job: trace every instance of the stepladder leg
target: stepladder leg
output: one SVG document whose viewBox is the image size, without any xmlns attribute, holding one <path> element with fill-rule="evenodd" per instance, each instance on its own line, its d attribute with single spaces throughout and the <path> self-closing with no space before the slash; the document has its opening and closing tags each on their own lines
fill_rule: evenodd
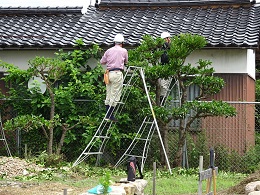
<svg viewBox="0 0 260 195">
<path fill-rule="evenodd" d="M 217 195 L 216 190 L 216 171 L 214 168 L 213 173 L 213 188 L 214 192 L 213 190 L 214 194 L 215 195 Z"/>
</svg>

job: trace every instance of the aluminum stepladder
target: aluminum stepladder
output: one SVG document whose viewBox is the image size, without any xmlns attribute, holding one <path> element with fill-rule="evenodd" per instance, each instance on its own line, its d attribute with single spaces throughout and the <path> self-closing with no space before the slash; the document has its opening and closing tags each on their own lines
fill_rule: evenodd
<svg viewBox="0 0 260 195">
<path fill-rule="evenodd" d="M 6 139 L 2 123 L 2 119 L 1 114 L 0 112 L 0 126 L 1 136 L 0 141 L 3 141 L 6 149 L 7 153 L 8 156 L 12 157 L 8 144 Z"/>
<path fill-rule="evenodd" d="M 146 92 L 147 94 L 148 99 L 151 111 L 152 111 L 152 117 L 150 116 L 146 116 L 143 121 L 136 135 L 127 149 L 120 159 L 118 161 L 115 166 L 116 167 L 126 161 L 127 157 L 133 156 L 137 158 L 137 159 L 141 159 L 141 170 L 143 173 L 143 169 L 148 155 L 149 149 L 150 144 L 155 130 L 157 130 L 158 135 L 165 157 L 170 173 L 172 174 L 167 155 L 164 146 L 155 115 L 152 107 L 148 92 Z M 174 79 L 171 77 L 169 80 L 166 94 L 164 96 L 160 104 L 160 106 L 165 106 L 165 104 L 166 100 L 173 88 L 177 86 L 179 92 L 179 88 L 178 81 Z M 144 75 L 141 75 L 143 79 L 144 81 Z M 143 148 L 141 150 L 137 149 L 139 148 Z"/>
<path fill-rule="evenodd" d="M 97 155 L 97 165 L 99 162 L 100 158 L 104 151 L 106 145 L 110 137 L 110 130 L 114 127 L 115 123 L 110 121 L 106 121 L 105 119 L 105 115 L 102 121 L 97 130 L 90 141 L 86 147 L 74 163 L 73 166 L 75 166 L 82 162 L 86 159 L 91 155 Z M 114 111 L 114 115 L 120 114 L 122 111 L 124 104 L 128 98 L 129 95 L 131 91 L 131 87 L 134 85 L 137 80 L 134 78 L 139 75 L 139 71 L 140 67 L 129 66 L 127 69 L 124 76 L 124 80 L 121 98 L 119 103 L 118 101 Z"/>
<path fill-rule="evenodd" d="M 121 100 L 116 107 L 116 111 L 115 114 L 119 112 L 120 114 L 125 101 L 125 99 L 126 101 L 130 92 L 129 88 L 135 84 L 134 77 L 139 75 L 140 74 L 142 79 L 150 109 L 152 114 L 152 119 L 153 117 L 152 123 L 148 122 L 146 123 L 149 124 L 153 124 L 153 128 L 151 129 L 157 129 L 158 135 L 160 139 L 167 163 L 170 173 L 172 174 L 170 166 L 166 152 L 163 143 L 160 133 L 159 129 L 155 115 L 150 98 L 146 83 L 143 69 L 140 67 L 129 67 L 126 72 L 124 80 L 124 86 L 121 98 Z M 86 159 L 89 155 L 94 154 L 98 155 L 98 159 L 101 154 L 103 154 L 104 149 L 107 142 L 110 137 L 109 129 L 112 128 L 114 123 L 107 123 L 104 119 L 106 118 L 104 117 L 98 129 L 93 137 L 87 146 L 82 153 L 78 158 L 73 165 L 74 166 L 75 166 Z M 146 139 L 145 145 L 144 149 L 143 154 L 147 154 L 150 142 Z M 92 148 L 96 142 L 97 142 L 101 143 L 98 150 L 93 152 Z M 127 82 L 125 82 L 126 78 L 129 74 L 131 76 L 130 77 Z M 144 165 L 144 161 L 143 161 L 143 167 Z"/>
</svg>

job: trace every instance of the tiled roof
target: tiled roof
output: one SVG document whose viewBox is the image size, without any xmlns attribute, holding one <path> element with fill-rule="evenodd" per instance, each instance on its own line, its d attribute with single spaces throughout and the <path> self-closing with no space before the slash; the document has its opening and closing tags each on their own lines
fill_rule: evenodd
<svg viewBox="0 0 260 195">
<path fill-rule="evenodd" d="M 122 6 L 126 6 L 133 5 L 138 3 L 138 6 L 143 6 L 141 5 L 148 6 L 146 5 L 152 6 L 156 6 L 160 5 L 160 6 L 179 5 L 199 5 L 212 4 L 210 5 L 216 4 L 220 4 L 224 5 L 229 4 L 235 4 L 250 3 L 250 0 L 103 0 L 100 2 L 100 6 L 117 6 L 115 5 Z"/>
<path fill-rule="evenodd" d="M 159 36 L 161 32 L 168 31 L 171 35 L 175 35 L 187 32 L 204 36 L 208 41 L 210 47 L 258 47 L 260 27 L 260 5 L 247 3 L 240 5 L 202 6 L 193 6 L 145 7 L 114 7 L 98 8 L 90 6 L 87 13 L 83 15 L 81 13 L 81 8 L 25 8 L 22 12 L 20 8 L 0 8 L 0 48 L 25 47 L 23 48 L 34 47 L 41 48 L 52 47 L 56 48 L 61 47 L 72 47 L 76 39 L 83 38 L 85 44 L 90 45 L 96 43 L 102 46 L 108 46 L 112 45 L 114 36 L 118 33 L 123 33 L 126 40 L 126 45 L 131 46 L 138 45 L 143 35 L 148 34 L 155 36 Z"/>
<path fill-rule="evenodd" d="M 4 48 L 17 47 L 24 47 L 28 48 L 33 47 L 56 47 L 69 47 L 73 45 L 75 38 L 80 38 L 83 36 L 77 37 L 78 32 L 78 28 L 84 26 L 84 24 L 80 22 L 82 16 L 81 11 L 81 7 L 73 7 L 75 8 L 67 7 L 60 7 L 52 8 L 48 7 L 44 8 L 21 8 L 11 8 L 13 7 L 5 8 L 0 8 L 0 47 Z"/>
</svg>

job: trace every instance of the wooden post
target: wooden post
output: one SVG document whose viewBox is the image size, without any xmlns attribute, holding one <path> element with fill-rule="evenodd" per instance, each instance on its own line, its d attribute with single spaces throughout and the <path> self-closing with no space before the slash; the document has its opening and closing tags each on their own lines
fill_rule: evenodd
<svg viewBox="0 0 260 195">
<path fill-rule="evenodd" d="M 153 162 L 153 195 L 156 195 L 156 162 Z"/>
<path fill-rule="evenodd" d="M 209 177 L 207 180 L 206 193 L 209 193 L 211 188 L 212 181 L 212 177 Z"/>
<path fill-rule="evenodd" d="M 25 154 L 25 159 L 29 158 L 28 157 L 28 148 L 26 143 L 25 146 L 25 152 L 24 156 Z"/>
<path fill-rule="evenodd" d="M 202 195 L 203 192 L 202 187 L 202 182 L 203 180 L 207 180 L 206 190 L 206 194 L 204 195 L 217 195 L 216 190 L 216 176 L 218 171 L 218 167 L 215 167 L 214 164 L 213 152 L 211 150 L 210 163 L 210 167 L 208 169 L 204 170 L 203 169 L 203 157 L 201 156 L 200 155 L 199 173 L 199 180 L 198 191 L 198 195 Z M 213 184 L 214 192 L 211 191 L 212 182 L 213 180 Z"/>
<path fill-rule="evenodd" d="M 212 175 L 213 185 L 213 189 L 214 195 L 218 194 L 216 192 L 216 172 L 214 163 L 215 159 L 215 153 L 212 147 L 210 150 L 210 168 L 212 168 Z"/>
<path fill-rule="evenodd" d="M 203 156 L 200 156 L 199 159 L 199 173 L 203 171 Z M 202 195 L 202 183 L 199 178 L 198 192 L 198 195 Z"/>
</svg>

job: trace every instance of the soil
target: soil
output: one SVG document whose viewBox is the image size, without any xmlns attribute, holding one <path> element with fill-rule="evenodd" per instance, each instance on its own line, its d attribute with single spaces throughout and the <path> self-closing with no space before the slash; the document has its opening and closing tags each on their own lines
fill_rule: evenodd
<svg viewBox="0 0 260 195">
<path fill-rule="evenodd" d="M 230 188 L 226 191 L 229 194 L 245 194 L 245 187 L 248 183 L 256 181 L 260 181 L 260 170 L 259 170 L 254 173 L 250 175 L 239 183 L 239 184 Z"/>
<path fill-rule="evenodd" d="M 0 195 L 65 195 L 63 194 L 72 195 L 80 195 L 85 193 L 90 188 L 84 187 L 80 187 L 70 186 L 63 183 L 53 182 L 53 181 L 41 183 L 35 182 L 28 182 L 14 181 L 13 177 L 25 175 L 34 174 L 38 171 L 42 170 L 43 168 L 35 164 L 29 163 L 24 160 L 17 158 L 4 157 L 0 157 L 0 177 L 4 178 L 4 180 L 0 181 Z M 260 171 L 257 171 L 249 176 L 245 179 L 241 181 L 238 185 L 232 187 L 225 191 L 219 192 L 216 194 L 221 195 L 235 195 L 233 194 L 240 195 L 245 194 L 245 186 L 249 183 L 255 181 L 260 181 Z M 33 170 L 30 174 L 27 170 L 29 170 Z"/>
<path fill-rule="evenodd" d="M 0 181 L 0 195 L 61 195 L 66 194 L 65 191 L 69 195 L 79 195 L 86 192 L 89 188 L 85 187 L 80 188 L 80 187 L 69 186 L 63 183 L 53 182 L 54 181 L 46 182 L 31 182 L 25 181 L 27 182 L 16 181 L 15 177 L 20 177 L 25 175 L 30 176 L 36 175 L 40 171 L 44 170 L 44 168 L 33 163 L 29 163 L 23 159 L 7 157 L 0 157 L 0 178 L 3 178 Z"/>
<path fill-rule="evenodd" d="M 68 195 L 79 195 L 85 193 L 86 193 L 87 189 L 73 187 L 59 183 L 54 182 L 42 183 L 31 183 L 25 182 L 27 183 L 15 182 L 8 182 L 5 184 L 6 182 L 0 182 L 0 195 L 64 195 L 65 193 L 65 188 Z"/>
</svg>

